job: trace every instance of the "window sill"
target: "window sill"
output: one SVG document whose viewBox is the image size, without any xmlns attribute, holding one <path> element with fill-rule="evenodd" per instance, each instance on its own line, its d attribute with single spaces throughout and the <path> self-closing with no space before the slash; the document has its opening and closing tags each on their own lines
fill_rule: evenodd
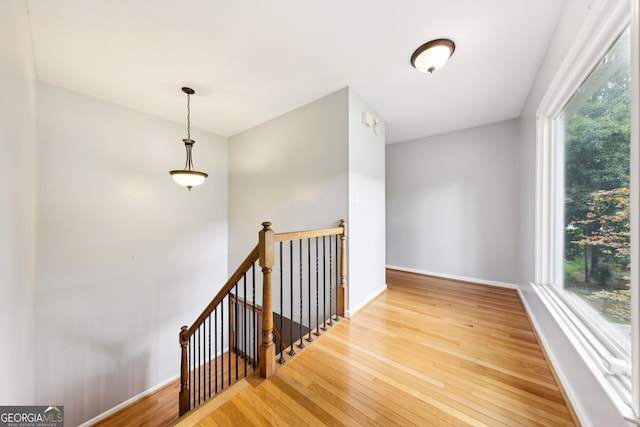
<svg viewBox="0 0 640 427">
<path fill-rule="evenodd" d="M 602 352 L 603 348 L 595 348 L 589 344 L 589 335 L 594 334 L 579 321 L 577 316 L 551 286 L 532 284 L 520 288 L 520 295 L 537 333 L 562 384 L 580 420 L 585 426 L 592 425 L 623 426 L 628 425 L 624 420 L 639 424 L 630 407 L 621 396 L 626 396 L 630 401 L 629 382 L 624 377 L 607 373 L 608 369 L 598 351 Z M 615 418 L 619 420 L 619 424 L 614 423 Z"/>
</svg>

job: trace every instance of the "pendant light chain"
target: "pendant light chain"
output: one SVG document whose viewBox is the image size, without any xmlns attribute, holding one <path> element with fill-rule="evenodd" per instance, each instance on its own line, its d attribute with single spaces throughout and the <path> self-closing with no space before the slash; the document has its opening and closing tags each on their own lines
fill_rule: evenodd
<svg viewBox="0 0 640 427">
<path fill-rule="evenodd" d="M 188 135 L 187 139 L 191 140 L 190 135 L 190 95 L 191 94 L 187 93 L 187 121 L 188 127 L 187 132 L 188 130 Z"/>
<path fill-rule="evenodd" d="M 193 144 L 191 140 L 190 133 L 190 94 L 191 93 L 187 92 L 187 120 L 188 130 L 187 128 L 188 133 L 187 138 L 188 142 L 185 147 L 187 155 L 185 169 L 190 171 L 194 169 L 192 159 L 192 148 Z"/>
</svg>

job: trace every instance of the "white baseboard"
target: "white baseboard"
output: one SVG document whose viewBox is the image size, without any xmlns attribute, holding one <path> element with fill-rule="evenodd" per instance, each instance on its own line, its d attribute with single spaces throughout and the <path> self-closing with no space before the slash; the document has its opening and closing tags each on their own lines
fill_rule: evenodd
<svg viewBox="0 0 640 427">
<path fill-rule="evenodd" d="M 482 279 L 472 278 L 453 275 L 442 273 L 433 272 L 417 269 L 410 268 L 391 265 L 386 265 L 386 268 L 420 274 L 437 277 L 454 280 L 474 283 L 505 288 L 514 289 L 519 289 L 519 286 L 515 284 L 493 281 Z"/>
<path fill-rule="evenodd" d="M 165 386 L 179 378 L 181 374 L 177 374 L 138 394 L 110 409 L 78 426 L 81 427 L 89 427 L 94 424 L 123 409 L 127 406 L 145 397 L 154 393 Z M 224 347 L 221 354 L 225 354 L 229 351 L 229 347 Z M 206 364 L 206 361 L 202 361 L 198 366 L 202 366 Z"/>
<path fill-rule="evenodd" d="M 154 393 L 163 387 L 176 380 L 179 378 L 179 373 L 158 384 L 136 395 L 114 407 L 83 423 L 78 427 L 89 427 L 100 421 L 121 410 L 132 403 Z M 179 398 L 176 394 L 176 400 Z"/>
<path fill-rule="evenodd" d="M 345 310 L 345 314 L 347 318 L 349 318 L 356 314 L 360 310 L 366 305 L 387 289 L 386 283 L 372 293 L 360 303 L 354 307 L 350 307 L 349 309 Z"/>
</svg>

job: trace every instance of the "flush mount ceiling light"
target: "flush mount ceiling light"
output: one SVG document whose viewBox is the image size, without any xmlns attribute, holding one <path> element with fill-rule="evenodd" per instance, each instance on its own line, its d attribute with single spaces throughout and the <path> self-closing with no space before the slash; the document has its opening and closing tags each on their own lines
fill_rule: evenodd
<svg viewBox="0 0 640 427">
<path fill-rule="evenodd" d="M 455 49 L 455 45 L 453 41 L 449 39 L 437 39 L 428 42 L 419 47 L 413 54 L 411 58 L 411 63 L 415 68 L 424 73 L 432 73 L 442 67 L 453 53 Z"/>
<path fill-rule="evenodd" d="M 194 170 L 192 158 L 192 150 L 195 140 L 190 139 L 190 96 L 196 92 L 192 89 L 187 87 L 182 87 L 182 91 L 187 95 L 187 138 L 182 140 L 184 141 L 186 152 L 186 162 L 183 170 L 173 170 L 169 172 L 175 181 L 180 185 L 187 187 L 189 191 L 195 186 L 202 184 L 208 176 L 208 174 Z"/>
</svg>

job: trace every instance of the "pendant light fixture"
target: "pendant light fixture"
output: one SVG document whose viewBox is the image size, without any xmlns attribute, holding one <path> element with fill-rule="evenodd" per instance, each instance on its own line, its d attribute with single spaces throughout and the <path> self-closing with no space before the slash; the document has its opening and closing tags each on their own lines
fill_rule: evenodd
<svg viewBox="0 0 640 427">
<path fill-rule="evenodd" d="M 415 68 L 424 73 L 432 73 L 440 68 L 444 65 L 455 50 L 455 45 L 453 41 L 449 39 L 437 39 L 426 43 L 419 47 L 413 54 L 411 58 L 411 63 Z"/>
<path fill-rule="evenodd" d="M 192 158 L 192 150 L 195 140 L 192 140 L 190 136 L 190 96 L 196 92 L 192 89 L 187 87 L 182 87 L 182 91 L 187 95 L 187 138 L 182 140 L 184 141 L 186 152 L 186 162 L 183 170 L 173 170 L 169 172 L 177 184 L 187 187 L 189 191 L 195 186 L 202 184 L 208 176 L 208 174 L 194 170 Z"/>
</svg>

